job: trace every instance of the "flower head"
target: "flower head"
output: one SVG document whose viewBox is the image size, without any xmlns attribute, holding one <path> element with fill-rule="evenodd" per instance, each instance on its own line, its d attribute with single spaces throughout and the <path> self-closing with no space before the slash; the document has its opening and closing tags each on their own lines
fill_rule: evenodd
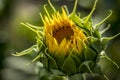
<svg viewBox="0 0 120 80">
<path fill-rule="evenodd" d="M 46 44 L 48 48 L 51 53 L 56 53 L 56 54 L 60 53 L 63 54 L 68 54 L 70 50 L 71 51 L 74 48 L 75 51 L 79 53 L 81 53 L 81 52 L 83 48 L 83 44 L 86 40 L 86 37 L 83 31 L 77 26 L 76 25 L 72 20 L 70 20 L 64 8 L 62 8 L 62 13 L 57 12 L 54 14 L 52 14 L 52 17 L 45 16 L 44 22 L 44 26 L 45 38 Z"/>
</svg>

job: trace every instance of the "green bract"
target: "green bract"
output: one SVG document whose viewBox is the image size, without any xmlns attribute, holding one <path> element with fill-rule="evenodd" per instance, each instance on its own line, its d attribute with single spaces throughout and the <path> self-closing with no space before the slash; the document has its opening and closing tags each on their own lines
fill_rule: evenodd
<svg viewBox="0 0 120 80">
<path fill-rule="evenodd" d="M 108 42 L 114 38 L 120 34 L 118 34 L 112 37 L 103 37 L 102 34 L 104 32 L 109 28 L 109 26 L 101 31 L 99 31 L 100 26 L 111 16 L 112 12 L 111 9 L 109 15 L 97 24 L 93 25 L 91 18 L 96 6 L 97 0 L 96 0 L 92 9 L 89 15 L 83 18 L 76 14 L 76 9 L 78 0 L 75 0 L 74 8 L 73 9 L 72 13 L 68 14 L 67 10 L 68 11 L 66 6 L 62 6 L 62 13 L 58 13 L 60 12 L 56 10 L 50 1 L 51 0 L 48 0 L 49 4 L 53 11 L 52 15 L 51 13 L 50 15 L 49 12 L 46 7 L 47 5 L 44 6 L 44 9 L 46 13 L 46 15 L 44 18 L 40 12 L 40 15 L 44 25 L 42 26 L 44 27 L 37 27 L 28 23 L 20 23 L 25 26 L 31 30 L 36 33 L 37 38 L 36 39 L 36 44 L 29 48 L 19 53 L 15 54 L 12 55 L 17 56 L 22 56 L 28 54 L 35 54 L 36 52 L 37 56 L 32 60 L 32 62 L 36 61 L 40 62 L 38 64 L 39 75 L 39 80 L 99 80 L 103 80 L 108 78 L 103 74 L 99 65 L 98 62 L 101 57 L 104 57 L 111 61 L 118 67 L 118 65 L 109 58 L 106 56 L 105 52 Z M 77 35 L 74 34 L 77 33 L 81 33 Z M 64 29 L 59 27 L 63 27 L 64 25 Z M 64 35 L 61 33 L 62 31 L 64 34 Z M 41 63 L 44 65 L 39 65 Z M 59 36 L 59 37 L 57 36 L 58 34 Z M 66 31 L 68 30 L 69 32 Z"/>
</svg>

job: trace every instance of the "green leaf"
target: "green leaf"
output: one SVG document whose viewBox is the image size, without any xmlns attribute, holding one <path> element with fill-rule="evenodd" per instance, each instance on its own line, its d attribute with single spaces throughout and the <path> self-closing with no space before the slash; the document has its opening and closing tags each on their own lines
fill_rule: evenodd
<svg viewBox="0 0 120 80">
<path fill-rule="evenodd" d="M 94 52 L 91 48 L 87 47 L 86 47 L 84 52 L 84 56 L 86 61 L 89 60 L 94 60 L 96 57 L 97 56 L 95 50 Z"/>
<path fill-rule="evenodd" d="M 69 56 L 68 56 L 66 60 L 65 59 L 64 63 L 62 67 L 62 71 L 66 73 L 68 74 L 66 75 L 72 75 L 70 74 L 76 73 L 76 65 L 73 59 Z"/>
<path fill-rule="evenodd" d="M 91 61 L 86 61 L 84 62 L 80 65 L 79 70 L 81 72 L 88 72 L 89 73 L 90 71 L 91 75 L 93 73 L 91 69 L 92 68 L 94 67 L 94 63 Z"/>
<path fill-rule="evenodd" d="M 81 73 L 77 73 L 77 74 L 70 76 L 69 80 L 83 80 L 82 74 Z"/>
</svg>

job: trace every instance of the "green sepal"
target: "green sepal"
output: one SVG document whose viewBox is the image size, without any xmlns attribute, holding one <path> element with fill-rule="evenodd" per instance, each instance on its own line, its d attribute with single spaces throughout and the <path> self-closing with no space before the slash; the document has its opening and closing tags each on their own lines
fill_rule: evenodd
<svg viewBox="0 0 120 80">
<path fill-rule="evenodd" d="M 99 54 L 100 53 L 102 49 L 101 42 L 99 39 L 95 38 L 94 38 L 92 42 L 91 41 L 90 46 Z"/>
<path fill-rule="evenodd" d="M 91 69 L 92 68 L 94 67 L 94 62 L 90 61 L 85 61 L 80 65 L 79 70 L 81 72 L 87 72 L 92 74 L 93 73 Z"/>
<path fill-rule="evenodd" d="M 78 17 L 76 14 L 76 12 L 78 0 L 75 0 L 75 1 L 72 13 L 69 15 L 69 19 L 70 19 L 77 24 L 82 27 L 82 20 L 81 22 L 82 18 L 81 20 L 79 15 Z"/>
<path fill-rule="evenodd" d="M 69 77 L 69 80 L 83 80 L 82 74 L 81 73 L 77 73 Z"/>
<path fill-rule="evenodd" d="M 81 63 L 81 61 L 78 56 L 77 56 L 73 54 L 70 55 L 71 57 L 74 61 L 76 65 L 77 73 L 79 68 L 79 67 Z"/>
<path fill-rule="evenodd" d="M 107 46 L 107 45 L 109 42 L 111 40 L 115 38 L 120 35 L 120 33 L 116 34 L 115 36 L 109 37 L 103 37 L 101 40 L 103 49 L 105 50 Z"/>
<path fill-rule="evenodd" d="M 101 35 L 105 33 L 110 27 L 112 25 L 108 24 L 107 27 L 106 27 L 100 31 L 100 33 Z"/>
<path fill-rule="evenodd" d="M 112 38 L 108 37 L 103 37 L 101 42 L 103 50 L 104 49 L 105 50 L 110 40 L 112 40 Z"/>
<path fill-rule="evenodd" d="M 58 69 L 57 63 L 56 62 L 54 58 L 47 53 L 45 52 L 46 57 L 47 55 L 48 63 L 48 67 L 47 65 L 48 69 Z"/>
<path fill-rule="evenodd" d="M 90 30 L 88 31 L 92 32 L 92 20 L 87 21 L 89 22 L 84 22 L 84 24 L 83 24 L 85 29 Z M 84 17 L 84 19 L 85 19 L 85 18 Z M 89 34 L 90 36 L 90 33 Z"/>
<path fill-rule="evenodd" d="M 66 58 L 65 59 L 65 55 L 60 54 L 56 56 L 55 55 L 55 59 L 57 63 L 59 69 L 61 69 L 64 62 Z"/>
<path fill-rule="evenodd" d="M 93 36 L 97 38 L 101 38 L 101 35 L 99 30 L 94 30 Z"/>
<path fill-rule="evenodd" d="M 70 56 L 68 56 L 64 62 L 62 67 L 62 71 L 66 73 L 68 75 L 70 75 L 76 73 L 76 65 L 72 57 Z"/>
<path fill-rule="evenodd" d="M 33 46 L 23 51 L 18 53 L 17 51 L 16 54 L 11 54 L 14 56 L 21 56 L 34 53 L 37 53 L 35 49 L 37 48 L 37 45 L 33 45 Z"/>
<path fill-rule="evenodd" d="M 84 19 L 83 17 L 84 25 L 85 27 L 90 30 L 92 26 L 89 26 L 93 23 L 91 22 L 89 22 L 95 9 L 96 7 L 97 1 L 99 0 L 96 0 L 91 11 L 88 16 L 87 15 Z"/>
<path fill-rule="evenodd" d="M 57 69 L 58 68 L 55 60 L 50 56 L 48 56 L 48 68 L 51 69 Z"/>
<path fill-rule="evenodd" d="M 85 60 L 84 53 L 85 47 L 84 47 L 82 52 L 81 53 L 76 55 L 78 57 L 79 57 L 81 62 L 83 62 Z"/>
<path fill-rule="evenodd" d="M 84 56 L 86 61 L 90 60 L 94 60 L 96 57 L 96 52 L 91 49 L 92 48 L 86 47 L 84 51 Z"/>
<path fill-rule="evenodd" d="M 80 27 L 83 27 L 82 22 L 82 18 L 81 20 L 79 16 L 78 16 L 74 13 L 75 14 L 72 14 L 69 16 L 69 20 L 70 19 Z"/>
<path fill-rule="evenodd" d="M 98 23 L 94 25 L 95 30 L 98 30 L 101 26 L 112 14 L 112 10 L 110 10 L 110 12 L 108 16 Z"/>
</svg>

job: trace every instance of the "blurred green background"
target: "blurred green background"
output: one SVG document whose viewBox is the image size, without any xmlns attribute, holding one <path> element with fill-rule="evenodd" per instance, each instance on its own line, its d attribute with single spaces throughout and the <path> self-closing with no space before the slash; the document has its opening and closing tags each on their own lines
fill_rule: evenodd
<svg viewBox="0 0 120 80">
<path fill-rule="evenodd" d="M 29 62 L 30 62 L 30 58 L 26 57 L 15 57 L 10 54 L 13 53 L 21 51 L 27 48 L 28 48 L 34 44 L 35 44 L 35 34 L 25 27 L 19 24 L 22 22 L 27 22 L 37 26 L 41 26 L 43 25 L 39 15 L 40 11 L 43 15 L 45 13 L 43 9 L 43 5 L 47 3 L 47 0 L 0 0 L 0 80 L 36 80 L 37 76 L 35 72 L 35 63 L 33 63 L 28 66 L 25 65 Z M 95 11 L 93 15 L 93 22 L 94 24 L 100 21 L 109 14 L 109 10 L 113 10 L 113 13 L 111 17 L 107 20 L 105 24 L 102 25 L 102 28 L 106 27 L 109 24 L 111 24 L 111 28 L 102 36 L 112 36 L 118 33 L 120 33 L 120 0 L 99 0 Z M 106 59 L 101 59 L 100 62 L 102 66 L 102 69 L 106 75 L 111 80 L 120 80 L 120 72 L 118 68 Z M 109 45 L 106 51 L 109 57 L 112 58 L 120 67 L 120 36 L 117 37 L 109 43 Z M 94 0 L 77 0 L 79 1 L 78 4 L 77 11 L 80 12 L 82 17 L 86 16 L 91 10 L 94 2 Z M 72 11 L 74 3 L 74 0 L 51 0 L 57 9 L 61 9 L 59 8 L 63 5 L 67 5 L 68 8 L 70 12 Z"/>
</svg>

